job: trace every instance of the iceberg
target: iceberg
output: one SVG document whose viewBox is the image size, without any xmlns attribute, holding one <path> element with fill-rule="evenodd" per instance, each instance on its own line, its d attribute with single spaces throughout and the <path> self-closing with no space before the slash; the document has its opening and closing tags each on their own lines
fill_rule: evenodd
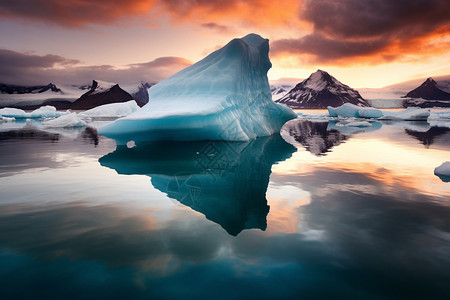
<svg viewBox="0 0 450 300">
<path fill-rule="evenodd" d="M 114 103 L 102 105 L 85 111 L 80 113 L 79 112 L 79 117 L 86 118 L 94 118 L 117 117 L 121 117 L 126 116 L 140 109 L 135 100 L 131 100 L 131 101 L 119 103 Z"/>
<path fill-rule="evenodd" d="M 427 120 L 430 115 L 430 111 L 431 110 L 414 107 L 408 107 L 408 108 L 402 111 L 394 112 L 384 111 L 383 116 L 378 119 L 382 120 L 397 120 L 418 121 L 427 121 Z"/>
<path fill-rule="evenodd" d="M 346 103 L 338 107 L 333 107 L 329 106 L 327 107 L 330 117 L 363 118 L 378 118 L 383 116 L 382 111 L 371 107 L 361 107 L 350 103 Z"/>
<path fill-rule="evenodd" d="M 59 112 L 57 111 L 55 107 L 51 106 L 43 106 L 35 110 L 30 113 L 23 111 L 25 110 L 14 108 L 8 108 L 8 107 L 0 109 L 0 116 L 7 117 L 12 117 L 18 119 L 30 119 L 49 118 L 53 118 L 58 117 L 64 114 L 65 113 Z"/>
<path fill-rule="evenodd" d="M 55 118 L 60 117 L 63 113 L 57 111 L 55 107 L 53 106 L 45 105 L 47 106 L 43 106 L 31 112 L 29 118 Z"/>
<path fill-rule="evenodd" d="M 273 102 L 266 72 L 272 67 L 268 56 L 269 46 L 268 40 L 256 34 L 250 34 L 240 39 L 234 39 L 222 48 L 212 53 L 204 59 L 149 88 L 149 103 L 133 113 L 110 124 L 98 128 L 100 134 L 114 139 L 119 143 L 123 144 L 131 140 L 138 141 L 156 141 L 161 140 L 184 141 L 218 140 L 237 141 L 248 141 L 257 137 L 268 136 L 279 132 L 284 123 L 297 117 L 296 113 L 289 108 Z"/>
<path fill-rule="evenodd" d="M 25 112 L 24 110 L 13 108 L 5 107 L 7 108 L 4 108 L 0 109 L 0 116 L 9 118 L 13 118 L 22 119 L 29 118 L 30 114 Z"/>
<path fill-rule="evenodd" d="M 63 115 L 55 119 L 47 120 L 43 121 L 43 126 L 47 128 L 57 128 L 82 127 L 86 126 L 86 122 L 80 119 L 76 113 L 71 113 L 69 114 Z"/>
<path fill-rule="evenodd" d="M 442 164 L 434 169 L 434 174 L 439 177 L 442 181 L 446 182 L 450 182 L 450 161 L 447 161 Z"/>
<path fill-rule="evenodd" d="M 339 127 L 341 126 L 356 127 L 372 127 L 372 124 L 370 122 L 364 121 L 355 121 L 346 123 L 340 122 L 335 125 Z"/>
</svg>

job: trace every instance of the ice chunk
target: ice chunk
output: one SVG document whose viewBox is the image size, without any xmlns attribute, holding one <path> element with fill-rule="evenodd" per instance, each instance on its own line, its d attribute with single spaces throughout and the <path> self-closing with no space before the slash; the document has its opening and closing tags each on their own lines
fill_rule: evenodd
<svg viewBox="0 0 450 300">
<path fill-rule="evenodd" d="M 63 113 L 57 111 L 55 107 L 54 106 L 50 106 L 46 105 L 48 106 L 43 106 L 31 112 L 30 117 L 31 118 L 55 118 L 61 116 Z"/>
<path fill-rule="evenodd" d="M 64 115 L 63 115 L 55 119 L 49 120 L 47 120 L 43 122 L 43 126 L 49 128 L 60 128 L 77 127 L 81 127 L 86 126 L 86 122 L 82 120 L 78 117 L 76 113 L 72 113 Z"/>
<path fill-rule="evenodd" d="M 340 122 L 336 124 L 336 126 L 340 126 L 357 127 L 372 127 L 372 124 L 370 122 L 364 121 L 355 121 L 353 122 L 344 123 Z"/>
<path fill-rule="evenodd" d="M 0 109 L 0 115 L 4 117 L 21 118 L 29 118 L 30 116 L 30 114 L 25 112 L 25 111 L 20 109 L 14 108 L 9 108 L 8 107 Z"/>
<path fill-rule="evenodd" d="M 139 109 L 136 101 L 132 100 L 131 101 L 120 103 L 114 103 L 102 105 L 88 110 L 79 114 L 80 117 L 89 117 L 93 118 L 104 117 L 121 117 L 126 116 L 134 112 Z"/>
<path fill-rule="evenodd" d="M 434 170 L 434 174 L 439 177 L 442 181 L 446 182 L 450 182 L 450 161 L 446 161 L 441 165 L 435 168 Z"/>
<path fill-rule="evenodd" d="M 214 52 L 202 60 L 149 88 L 150 102 L 137 111 L 108 125 L 98 128 L 100 134 L 116 139 L 120 143 L 125 143 L 130 140 L 141 141 L 170 140 L 182 141 L 205 140 L 215 140 L 246 141 L 261 136 L 268 136 L 279 132 L 285 122 L 298 116 L 291 109 L 273 102 L 267 77 L 267 72 L 272 65 L 268 56 L 269 48 L 268 40 L 252 33 L 241 39 L 234 39 L 221 49 Z"/>
<path fill-rule="evenodd" d="M 384 115 L 380 110 L 370 107 L 361 107 L 350 103 L 346 103 L 336 108 L 329 106 L 327 108 L 329 112 L 329 117 L 344 117 L 351 118 L 349 117 L 362 118 L 378 118 Z"/>
<path fill-rule="evenodd" d="M 430 115 L 430 110 L 426 109 L 419 108 L 413 107 L 409 107 L 405 110 L 396 112 L 387 111 L 383 112 L 383 116 L 378 119 L 385 120 L 399 120 L 418 121 L 422 121 L 422 120 L 426 121 Z"/>
<path fill-rule="evenodd" d="M 376 121 L 367 122 L 351 121 L 348 122 L 344 121 L 337 122 L 336 120 L 332 120 L 328 122 L 327 130 L 330 131 L 336 130 L 345 135 L 351 135 L 363 133 L 372 132 L 380 129 L 384 125 L 380 122 Z"/>
<path fill-rule="evenodd" d="M 15 118 L 13 117 L 0 117 L 0 123 L 3 122 L 14 122 L 15 120 Z"/>
</svg>

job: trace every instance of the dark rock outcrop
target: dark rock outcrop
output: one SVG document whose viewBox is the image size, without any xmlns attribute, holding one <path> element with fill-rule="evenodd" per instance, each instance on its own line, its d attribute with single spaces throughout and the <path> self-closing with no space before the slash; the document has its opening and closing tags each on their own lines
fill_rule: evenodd
<svg viewBox="0 0 450 300">
<path fill-rule="evenodd" d="M 128 101 L 133 100 L 133 97 L 127 92 L 120 88 L 118 84 L 112 85 L 105 88 L 101 87 L 98 82 L 94 80 L 91 89 L 74 102 L 71 105 L 71 109 L 81 110 L 85 110 L 93 108 L 101 105 L 113 103 L 119 103 Z"/>
</svg>

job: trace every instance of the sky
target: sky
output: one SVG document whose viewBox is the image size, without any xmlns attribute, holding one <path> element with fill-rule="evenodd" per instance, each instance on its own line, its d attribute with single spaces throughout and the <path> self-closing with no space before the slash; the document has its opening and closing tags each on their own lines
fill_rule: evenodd
<svg viewBox="0 0 450 300">
<path fill-rule="evenodd" d="M 325 70 L 344 83 L 356 88 L 377 88 L 409 80 L 450 74 L 450 6 L 447 0 L 281 0 L 275 1 L 253 0 L 96 0 L 0 0 L 0 83 L 29 85 L 53 83 L 68 84 L 88 84 L 94 79 L 110 81 L 124 85 L 142 82 L 157 82 L 201 59 L 236 38 L 255 32 L 270 40 L 270 57 L 273 66 L 268 74 L 270 81 L 294 81 L 306 78 L 317 69 Z"/>
</svg>

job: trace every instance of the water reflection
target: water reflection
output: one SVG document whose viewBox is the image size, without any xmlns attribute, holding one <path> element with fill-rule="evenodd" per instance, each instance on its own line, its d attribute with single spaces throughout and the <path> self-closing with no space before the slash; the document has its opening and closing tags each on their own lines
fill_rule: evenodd
<svg viewBox="0 0 450 300">
<path fill-rule="evenodd" d="M 297 119 L 287 122 L 283 127 L 281 133 L 284 139 L 295 146 L 299 144 L 303 146 L 307 150 L 317 156 L 325 155 L 334 147 L 339 145 L 347 140 L 350 136 L 342 134 L 339 130 L 333 129 L 329 129 L 329 122 L 318 122 L 301 119 Z"/>
<path fill-rule="evenodd" d="M 295 119 L 286 123 L 281 130 L 281 134 L 286 141 L 297 147 L 303 147 L 308 151 L 317 156 L 324 156 L 331 152 L 333 148 L 341 145 L 357 134 L 374 132 L 382 128 L 399 128 L 403 129 L 407 137 L 411 137 L 421 142 L 426 148 L 430 148 L 433 144 L 435 148 L 447 149 L 450 144 L 450 128 L 446 127 L 431 126 L 428 122 L 422 121 L 383 121 L 383 122 L 371 120 L 362 122 L 360 121 L 356 122 L 353 120 L 337 120 L 321 121 L 302 119 Z"/>
<path fill-rule="evenodd" d="M 282 161 L 290 157 L 296 150 L 278 135 L 274 135 L 270 137 L 261 138 L 248 142 L 223 142 L 217 141 L 211 142 L 173 143 L 175 142 L 141 144 L 135 147 L 118 146 L 115 151 L 99 159 L 100 165 L 114 169 L 120 174 L 138 174 L 150 176 L 153 186 L 179 202 L 205 215 L 207 219 L 219 224 L 231 235 L 236 235 L 245 229 L 258 228 L 265 231 L 267 224 L 266 219 L 269 209 L 265 195 L 268 185 L 272 165 L 277 162 Z"/>
<path fill-rule="evenodd" d="M 446 146 L 450 145 L 450 128 L 444 127 L 431 127 L 426 131 L 418 131 L 406 128 L 405 127 L 405 132 L 410 136 L 418 140 L 427 148 L 431 147 L 436 141 L 438 144 L 442 144 Z"/>
</svg>

